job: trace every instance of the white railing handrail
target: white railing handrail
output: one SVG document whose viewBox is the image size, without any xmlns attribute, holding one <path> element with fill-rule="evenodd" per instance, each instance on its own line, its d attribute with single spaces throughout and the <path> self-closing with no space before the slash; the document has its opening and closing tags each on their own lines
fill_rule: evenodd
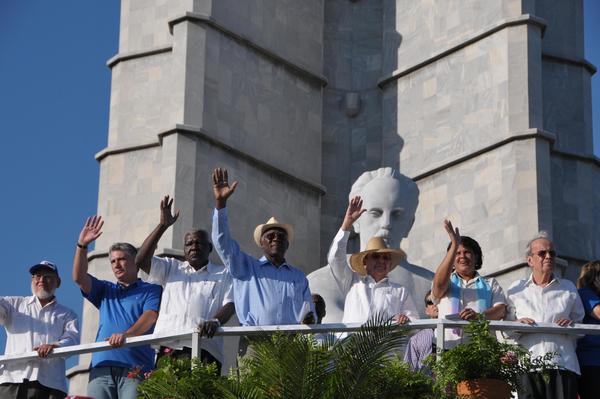
<svg viewBox="0 0 600 399">
<path fill-rule="evenodd" d="M 310 334 L 338 332 L 355 332 L 361 328 L 362 323 L 332 323 L 328 324 L 308 325 L 301 324 L 297 325 L 286 325 L 219 327 L 216 331 L 215 336 L 246 336 L 272 334 L 276 332 Z M 600 335 L 600 325 L 580 324 L 574 324 L 568 327 L 561 327 L 551 323 L 538 323 L 534 325 L 529 325 L 514 321 L 490 321 L 490 330 L 532 333 L 566 334 L 585 335 Z M 187 341 L 192 343 L 192 353 L 199 354 L 199 343 L 201 338 L 197 331 L 180 331 L 175 333 L 163 334 L 151 334 L 127 338 L 122 347 L 138 346 L 148 344 L 154 345 L 176 341 Z M 89 353 L 113 349 L 107 342 L 96 342 L 56 348 L 47 357 L 67 357 L 85 353 Z M 457 327 L 462 328 L 470 323 L 462 320 L 434 319 L 420 319 L 398 327 L 410 330 L 432 328 L 440 332 L 447 328 Z M 38 359 L 37 352 L 31 351 L 18 354 L 0 356 L 0 364 Z M 443 334 L 438 334 L 438 347 L 443 349 Z"/>
</svg>

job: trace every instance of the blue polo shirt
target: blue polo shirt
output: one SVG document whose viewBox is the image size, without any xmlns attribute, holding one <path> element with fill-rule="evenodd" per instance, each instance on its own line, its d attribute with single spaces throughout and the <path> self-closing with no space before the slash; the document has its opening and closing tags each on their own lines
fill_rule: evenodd
<svg viewBox="0 0 600 399">
<path fill-rule="evenodd" d="M 114 333 L 122 333 L 133 325 L 145 311 L 150 310 L 159 311 L 162 288 L 158 285 L 147 283 L 139 279 L 127 287 L 90 276 L 92 280 L 92 286 L 89 294 L 82 293 L 99 311 L 99 323 L 96 342 L 103 342 Z M 107 351 L 95 352 L 92 356 L 91 367 L 112 366 L 130 368 L 141 365 L 143 372 L 150 370 L 154 367 L 154 350 L 148 345 L 132 347 L 115 349 Z M 145 334 L 149 334 L 153 332 L 152 326 Z"/>
</svg>

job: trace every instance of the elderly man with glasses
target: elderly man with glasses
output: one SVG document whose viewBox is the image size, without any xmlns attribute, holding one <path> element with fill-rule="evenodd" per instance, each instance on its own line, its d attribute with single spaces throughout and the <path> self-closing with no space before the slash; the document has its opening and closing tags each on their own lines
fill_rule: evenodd
<svg viewBox="0 0 600 399">
<path fill-rule="evenodd" d="M 508 290 L 509 318 L 532 326 L 537 322 L 552 323 L 565 327 L 582 320 L 584 315 L 584 308 L 573 283 L 554 274 L 556 254 L 553 243 L 546 232 L 541 232 L 526 244 L 526 260 L 531 270 L 530 278 L 514 282 Z M 522 376 L 522 392 L 519 392 L 519 398 L 528 398 L 551 399 L 556 398 L 575 399 L 577 395 L 577 380 L 580 370 L 575 350 L 578 336 L 563 334 L 534 334 L 524 333 L 518 337 L 518 343 L 538 357 L 553 352 L 557 355 L 553 360 L 562 369 L 550 370 L 547 375 L 532 373 Z"/>
<path fill-rule="evenodd" d="M 56 265 L 48 261 L 43 261 L 29 268 L 31 276 L 31 296 L 0 297 L 0 323 L 6 328 L 7 338 L 5 354 L 10 355 L 32 351 L 36 351 L 41 359 L 23 363 L 12 363 L 3 365 L 0 369 L 0 398 L 6 399 L 15 398 L 44 398 L 57 399 L 66 397 L 67 387 L 65 376 L 65 359 L 58 357 L 46 358 L 55 348 L 79 344 L 79 333 L 76 313 L 56 301 L 55 292 L 61 283 Z"/>
</svg>

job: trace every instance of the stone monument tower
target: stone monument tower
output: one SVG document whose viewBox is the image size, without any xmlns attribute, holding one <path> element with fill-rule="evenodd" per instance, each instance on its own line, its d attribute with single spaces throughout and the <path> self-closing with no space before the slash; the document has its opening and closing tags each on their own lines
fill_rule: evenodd
<svg viewBox="0 0 600 399">
<path fill-rule="evenodd" d="M 95 156 L 100 164 L 98 211 L 106 220 L 103 233 L 90 256 L 90 272 L 102 278 L 112 279 L 106 252 L 113 241 L 128 241 L 138 246 L 157 221 L 160 197 L 171 193 L 182 216 L 160 241 L 157 254 L 181 254 L 183 233 L 193 227 L 210 228 L 211 209 L 210 170 L 218 165 L 229 169 L 232 178 L 241 181 L 230 214 L 233 233 L 247 252 L 257 251 L 251 240 L 253 227 L 272 216 L 294 225 L 297 237 L 288 259 L 308 272 L 324 265 L 327 247 L 341 221 L 351 183 L 363 172 L 385 166 L 398 168 L 419 185 L 420 197 L 414 225 L 403 246 L 411 262 L 433 269 L 441 259 L 446 239 L 440 223 L 446 215 L 483 245 L 488 273 L 523 273 L 523 245 L 540 228 L 552 232 L 568 273 L 584 260 L 600 255 L 600 188 L 600 162 L 592 154 L 590 77 L 596 69 L 583 59 L 583 0 L 560 2 L 550 0 L 247 0 L 122 0 L 119 52 L 108 63 L 112 73 L 108 146 Z M 83 356 L 70 373 L 72 393 L 84 393 L 90 356 Z M 82 342 L 93 342 L 97 323 L 96 311 L 85 302 Z"/>
</svg>

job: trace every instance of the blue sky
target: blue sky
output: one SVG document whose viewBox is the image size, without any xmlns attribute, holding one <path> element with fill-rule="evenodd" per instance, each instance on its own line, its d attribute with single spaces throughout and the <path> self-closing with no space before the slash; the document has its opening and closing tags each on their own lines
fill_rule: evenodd
<svg viewBox="0 0 600 399">
<path fill-rule="evenodd" d="M 3 211 L 0 227 L 1 250 L 5 257 L 0 282 L 0 295 L 27 295 L 30 291 L 30 279 L 27 273 L 29 265 L 46 258 L 58 263 L 64 285 L 58 291 L 59 300 L 80 313 L 82 306 L 81 296 L 70 278 L 71 263 L 77 237 L 85 217 L 96 212 L 99 168 L 93 155 L 106 146 L 110 87 L 110 72 L 105 62 L 118 52 L 119 0 L 0 0 L 0 128 L 3 150 L 0 159 L 0 180 L 4 188 L 0 198 L 0 207 Z M 585 0 L 586 59 L 600 67 L 600 0 Z M 592 78 L 594 110 L 595 153 L 600 155 L 600 72 Z M 4 330 L 0 329 L 0 347 L 4 349 Z"/>
</svg>

